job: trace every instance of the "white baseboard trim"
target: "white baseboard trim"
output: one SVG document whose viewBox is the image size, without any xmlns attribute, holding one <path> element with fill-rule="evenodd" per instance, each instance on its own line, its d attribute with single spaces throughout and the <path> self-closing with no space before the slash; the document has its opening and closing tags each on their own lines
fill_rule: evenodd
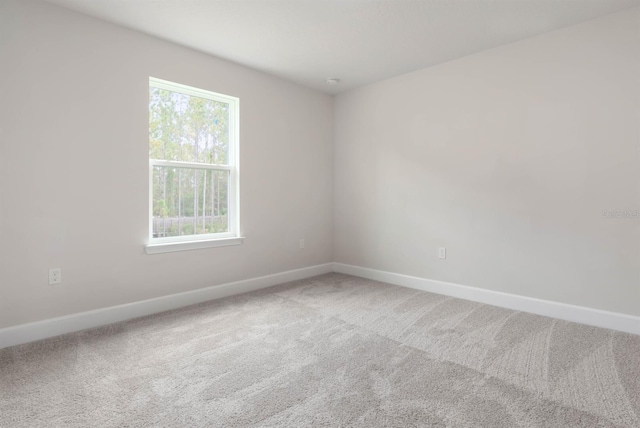
<svg viewBox="0 0 640 428">
<path fill-rule="evenodd" d="M 283 283 L 332 272 L 333 268 L 333 263 L 312 266 L 224 284 L 117 306 L 84 312 L 31 323 L 14 326 L 0 329 L 0 349 L 7 347 L 109 324 L 191 305 L 260 289 Z"/>
<path fill-rule="evenodd" d="M 640 335 L 640 317 L 624 314 L 528 297 L 500 292 L 452 283 L 422 278 L 356 266 L 339 263 L 334 263 L 334 271 L 342 273 L 397 285 L 501 307 L 598 327 L 600 327 Z"/>
<path fill-rule="evenodd" d="M 428 279 L 339 263 L 327 263 L 318 265 L 249 279 L 107 308 L 84 312 L 56 318 L 0 329 L 0 349 L 60 335 L 136 318 L 211 300 L 218 299 L 331 272 L 337 272 L 444 295 L 506 308 L 619 331 L 640 335 L 640 317 L 539 299 L 489 290 L 447 282 Z"/>
</svg>

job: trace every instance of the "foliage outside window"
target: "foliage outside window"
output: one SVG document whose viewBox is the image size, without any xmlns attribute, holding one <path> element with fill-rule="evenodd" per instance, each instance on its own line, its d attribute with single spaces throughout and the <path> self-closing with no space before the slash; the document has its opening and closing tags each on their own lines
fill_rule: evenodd
<svg viewBox="0 0 640 428">
<path fill-rule="evenodd" d="M 165 243 L 238 237 L 238 232 L 238 167 L 237 144 L 238 99 L 211 92 L 150 77 L 149 90 L 149 148 L 150 170 L 150 243 Z"/>
</svg>

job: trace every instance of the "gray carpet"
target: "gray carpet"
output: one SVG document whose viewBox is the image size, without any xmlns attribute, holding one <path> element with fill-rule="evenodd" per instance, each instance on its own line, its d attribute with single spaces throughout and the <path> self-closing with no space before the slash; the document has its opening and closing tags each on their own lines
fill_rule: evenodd
<svg viewBox="0 0 640 428">
<path fill-rule="evenodd" d="M 639 427 L 640 410 L 640 337 L 470 302 L 339 274 L 329 274 L 239 296 L 34 343 L 0 350 L 0 423 L 1 427 L 514 427 Z"/>
</svg>

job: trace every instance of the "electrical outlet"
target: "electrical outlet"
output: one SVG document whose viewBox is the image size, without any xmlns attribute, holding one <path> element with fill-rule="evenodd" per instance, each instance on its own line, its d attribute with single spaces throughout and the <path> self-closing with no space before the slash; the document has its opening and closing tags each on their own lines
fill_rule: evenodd
<svg viewBox="0 0 640 428">
<path fill-rule="evenodd" d="M 300 249 L 304 249 L 305 247 L 305 239 L 300 239 L 299 243 L 299 247 Z"/>
<path fill-rule="evenodd" d="M 61 273 L 61 269 L 59 268 L 51 268 L 49 271 L 49 285 L 58 284 L 62 282 Z"/>
<path fill-rule="evenodd" d="M 441 259 L 446 259 L 446 248 L 444 247 L 440 247 L 438 250 L 438 257 Z"/>
</svg>

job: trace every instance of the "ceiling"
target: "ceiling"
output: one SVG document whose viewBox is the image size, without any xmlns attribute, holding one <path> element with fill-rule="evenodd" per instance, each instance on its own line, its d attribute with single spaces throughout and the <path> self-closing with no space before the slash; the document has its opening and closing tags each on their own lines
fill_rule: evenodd
<svg viewBox="0 0 640 428">
<path fill-rule="evenodd" d="M 380 80 L 429 66 L 640 5 L 640 0 L 87 0 L 46 0 L 52 3 L 269 73 L 327 93 L 337 93 Z M 330 77 L 340 78 L 339 85 L 329 86 L 325 82 Z"/>
</svg>

